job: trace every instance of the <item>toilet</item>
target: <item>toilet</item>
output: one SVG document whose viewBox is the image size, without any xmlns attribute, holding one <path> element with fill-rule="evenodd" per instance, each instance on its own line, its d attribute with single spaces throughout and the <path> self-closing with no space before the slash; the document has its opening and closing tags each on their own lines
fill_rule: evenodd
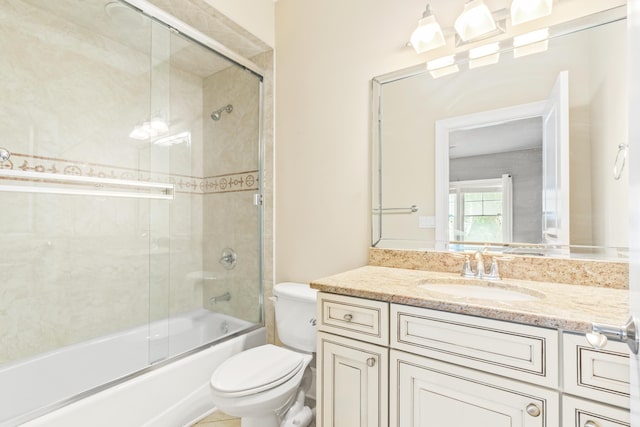
<svg viewBox="0 0 640 427">
<path fill-rule="evenodd" d="M 213 402 L 219 410 L 233 416 L 241 417 L 241 427 L 280 427 L 280 418 L 294 401 L 306 369 L 313 357 L 316 347 L 316 309 L 317 291 L 305 284 L 295 283 L 281 283 L 274 286 L 274 296 L 276 327 L 280 339 L 286 348 L 268 344 L 250 349 L 233 356 L 221 364 L 214 372 L 210 381 L 210 388 Z"/>
</svg>

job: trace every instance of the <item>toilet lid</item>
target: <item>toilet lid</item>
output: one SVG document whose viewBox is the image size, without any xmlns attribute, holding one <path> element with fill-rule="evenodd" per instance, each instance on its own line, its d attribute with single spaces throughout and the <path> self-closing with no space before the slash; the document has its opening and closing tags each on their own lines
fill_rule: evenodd
<svg viewBox="0 0 640 427">
<path fill-rule="evenodd" d="M 268 344 L 241 352 L 222 363 L 213 374 L 210 382 L 213 389 L 228 395 L 241 396 L 260 392 L 277 386 L 285 382 L 298 373 L 304 364 L 302 355 L 283 348 Z"/>
</svg>

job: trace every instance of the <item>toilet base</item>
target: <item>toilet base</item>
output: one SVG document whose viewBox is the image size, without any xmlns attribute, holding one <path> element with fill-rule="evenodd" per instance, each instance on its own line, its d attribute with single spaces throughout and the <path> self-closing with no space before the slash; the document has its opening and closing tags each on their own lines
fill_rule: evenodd
<svg viewBox="0 0 640 427">
<path fill-rule="evenodd" d="M 280 427 L 280 421 L 277 415 L 273 414 L 260 417 L 241 417 L 241 427 Z"/>
</svg>

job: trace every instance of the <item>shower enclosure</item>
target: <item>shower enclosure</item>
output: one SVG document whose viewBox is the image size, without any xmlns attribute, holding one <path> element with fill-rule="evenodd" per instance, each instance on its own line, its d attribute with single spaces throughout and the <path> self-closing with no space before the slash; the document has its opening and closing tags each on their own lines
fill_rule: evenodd
<svg viewBox="0 0 640 427">
<path fill-rule="evenodd" d="M 122 2 L 101 0 L 0 0 L 0 257 L 0 425 L 13 425 L 77 396 L 262 323 L 261 270 L 261 165 L 260 132 L 262 76 Z M 120 347 L 104 349 L 111 341 Z"/>
</svg>

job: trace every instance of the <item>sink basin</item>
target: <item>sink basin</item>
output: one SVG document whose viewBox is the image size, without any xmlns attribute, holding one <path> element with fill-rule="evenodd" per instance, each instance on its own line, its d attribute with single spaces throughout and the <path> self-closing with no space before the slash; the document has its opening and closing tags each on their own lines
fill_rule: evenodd
<svg viewBox="0 0 640 427">
<path fill-rule="evenodd" d="M 421 281 L 418 287 L 431 292 L 462 298 L 467 298 L 484 299 L 498 301 L 519 301 L 521 302 L 538 300 L 544 296 L 540 293 L 527 289 L 520 288 L 506 283 L 464 279 L 442 279 Z"/>
</svg>

